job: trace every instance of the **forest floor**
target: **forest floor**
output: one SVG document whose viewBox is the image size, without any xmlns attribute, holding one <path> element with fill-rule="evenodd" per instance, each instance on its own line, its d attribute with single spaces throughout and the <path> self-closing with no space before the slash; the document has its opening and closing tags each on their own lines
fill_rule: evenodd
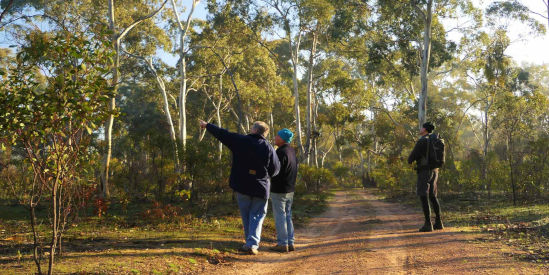
<svg viewBox="0 0 549 275">
<path fill-rule="evenodd" d="M 236 255 L 224 264 L 207 266 L 202 272 L 220 274 L 549 274 L 549 265 L 520 260 L 513 256 L 520 252 L 516 248 L 495 240 L 489 241 L 486 237 L 486 233 L 480 233 L 461 227 L 447 227 L 443 230 L 420 234 L 417 229 L 422 225 L 422 216 L 417 211 L 398 203 L 387 202 L 375 195 L 371 191 L 354 189 L 349 191 L 337 191 L 329 206 L 328 211 L 311 220 L 308 226 L 296 231 L 296 252 L 285 253 L 270 252 L 265 245 L 260 249 L 260 254 L 256 256 Z"/>
<path fill-rule="evenodd" d="M 183 224 L 160 224 L 148 226 L 116 226 L 103 219 L 99 224 L 81 224 L 70 231 L 65 242 L 64 255 L 56 259 L 55 274 L 435 274 L 549 274 L 548 254 L 544 245 L 533 253 L 532 243 L 548 243 L 537 240 L 528 242 L 528 247 L 516 245 L 518 238 L 514 235 L 494 233 L 493 218 L 505 214 L 509 229 L 514 229 L 513 224 L 525 224 L 507 220 L 513 216 L 506 212 L 498 213 L 482 210 L 472 214 L 450 210 L 449 204 L 441 204 L 449 221 L 445 230 L 426 233 L 416 232 L 422 224 L 422 216 L 419 210 L 419 202 L 414 206 L 405 201 L 390 201 L 376 194 L 376 189 L 336 190 L 327 207 L 318 207 L 314 200 L 301 199 L 296 206 L 296 216 L 306 217 L 305 212 L 318 213 L 313 217 L 305 220 L 298 218 L 299 226 L 296 231 L 296 251 L 282 254 L 268 250 L 276 241 L 272 213 L 266 219 L 260 252 L 257 256 L 239 254 L 236 250 L 243 243 L 240 221 L 235 213 L 222 217 L 214 217 Z M 28 236 L 22 233 L 29 230 L 22 228 L 16 231 L 17 223 L 7 227 L 7 233 L 0 234 L 0 274 L 33 274 L 36 268 L 30 257 Z M 514 207 L 524 216 L 537 221 L 542 216 L 547 218 L 545 208 L 538 209 L 530 206 L 528 211 Z M 465 221 L 482 222 L 491 221 L 483 225 L 469 224 Z M 523 235 L 525 231 L 516 234 Z"/>
</svg>

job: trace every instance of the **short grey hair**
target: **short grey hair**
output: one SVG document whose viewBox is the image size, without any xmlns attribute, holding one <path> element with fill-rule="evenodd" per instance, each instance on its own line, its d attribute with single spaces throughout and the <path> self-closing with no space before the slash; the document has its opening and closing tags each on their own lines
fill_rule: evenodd
<svg viewBox="0 0 549 275">
<path fill-rule="evenodd" d="M 266 136 L 268 135 L 269 131 L 269 126 L 265 122 L 259 121 L 255 121 L 252 128 L 255 132 L 255 133 L 259 134 L 265 137 Z"/>
</svg>

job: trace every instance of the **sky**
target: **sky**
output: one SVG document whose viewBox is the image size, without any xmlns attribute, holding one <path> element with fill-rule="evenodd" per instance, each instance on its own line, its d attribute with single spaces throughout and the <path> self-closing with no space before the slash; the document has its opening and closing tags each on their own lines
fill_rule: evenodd
<svg viewBox="0 0 549 275">
<path fill-rule="evenodd" d="M 542 64 L 549 64 L 549 29 L 546 34 L 533 37 L 528 35 L 529 31 L 527 27 L 521 24 L 511 24 L 509 36 L 513 42 L 506 51 L 506 54 L 512 57 L 518 64 L 529 63 L 541 65 Z M 548 10 L 542 0 L 525 0 L 524 3 L 533 11 L 543 13 Z M 537 19 L 548 28 L 549 28 L 547 20 L 537 15 L 531 15 Z M 522 40 L 521 35 L 526 35 Z"/>
</svg>

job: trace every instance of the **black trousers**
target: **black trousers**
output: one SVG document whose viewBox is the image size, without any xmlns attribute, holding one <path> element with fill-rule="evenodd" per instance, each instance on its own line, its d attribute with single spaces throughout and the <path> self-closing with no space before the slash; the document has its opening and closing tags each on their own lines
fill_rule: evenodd
<svg viewBox="0 0 549 275">
<path fill-rule="evenodd" d="M 440 220 L 440 205 L 437 198 L 437 187 L 438 173 L 438 169 L 423 169 L 418 171 L 418 175 L 417 186 L 416 190 L 417 194 L 420 198 L 426 222 L 430 222 L 431 213 L 429 205 L 429 199 L 430 201 L 436 216 Z"/>
<path fill-rule="evenodd" d="M 437 187 L 438 173 L 438 169 L 422 169 L 417 171 L 417 180 L 416 191 L 418 196 L 422 196 L 437 197 Z"/>
</svg>

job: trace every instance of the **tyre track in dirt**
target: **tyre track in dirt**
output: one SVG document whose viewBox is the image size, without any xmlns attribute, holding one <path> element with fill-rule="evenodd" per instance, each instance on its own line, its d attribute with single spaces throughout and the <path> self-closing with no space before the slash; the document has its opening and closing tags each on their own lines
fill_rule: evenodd
<svg viewBox="0 0 549 275">
<path fill-rule="evenodd" d="M 416 232 L 422 223 L 422 216 L 415 210 L 407 208 L 399 204 L 382 201 L 368 190 L 353 189 L 355 190 L 337 191 L 326 212 L 312 219 L 307 226 L 296 231 L 296 251 L 283 254 L 269 251 L 268 247 L 275 244 L 263 243 L 258 256 L 240 255 L 231 255 L 231 259 L 223 265 L 208 266 L 200 273 L 213 274 L 437 274 L 549 274 L 549 270 L 526 262 L 519 262 L 505 255 L 509 248 L 497 243 L 476 242 L 483 235 L 476 233 L 460 232 L 459 228 L 446 228 L 445 230 L 426 233 Z"/>
</svg>

